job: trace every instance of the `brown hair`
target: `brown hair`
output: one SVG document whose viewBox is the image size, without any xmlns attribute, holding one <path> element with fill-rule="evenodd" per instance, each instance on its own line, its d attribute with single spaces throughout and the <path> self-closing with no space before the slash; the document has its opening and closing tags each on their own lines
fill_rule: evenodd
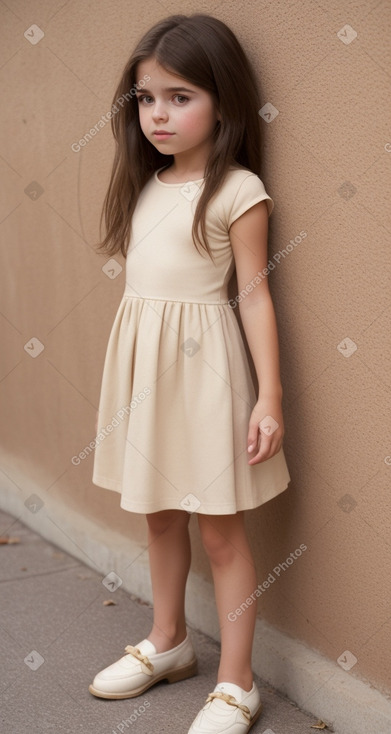
<svg viewBox="0 0 391 734">
<path fill-rule="evenodd" d="M 111 125 L 116 144 L 116 149 L 110 181 L 103 205 L 100 226 L 104 215 L 107 235 L 97 248 L 112 256 L 120 250 L 126 258 L 132 217 L 141 191 L 153 173 L 159 168 L 174 162 L 174 156 L 161 154 L 145 137 L 140 127 L 136 89 L 142 89 L 143 84 L 136 77 L 137 63 L 152 57 L 165 69 L 208 91 L 213 95 L 221 115 L 221 122 L 217 124 L 214 133 L 214 146 L 208 158 L 204 174 L 205 179 L 194 216 L 192 238 L 197 249 L 197 242 L 213 257 L 206 238 L 205 218 L 208 202 L 220 187 L 230 166 L 236 163 L 259 175 L 261 163 L 261 131 L 258 113 L 259 101 L 256 79 L 250 64 L 236 36 L 222 21 L 206 14 L 173 15 L 157 23 L 140 40 L 127 63 L 114 96 L 113 105 L 118 111 L 111 117 Z M 130 98 L 127 103 L 118 107 L 118 101 Z M 199 235 L 199 225 L 204 242 Z"/>
</svg>

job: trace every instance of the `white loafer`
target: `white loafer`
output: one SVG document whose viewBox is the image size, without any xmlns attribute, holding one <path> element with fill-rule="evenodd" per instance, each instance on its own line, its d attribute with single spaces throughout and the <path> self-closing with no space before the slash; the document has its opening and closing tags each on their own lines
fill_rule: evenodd
<svg viewBox="0 0 391 734">
<path fill-rule="evenodd" d="M 223 682 L 217 685 L 214 690 L 208 697 L 204 706 L 198 714 L 187 734 L 246 734 L 258 718 L 262 709 L 260 694 L 254 682 L 252 688 L 249 693 L 235 684 Z"/>
<path fill-rule="evenodd" d="M 190 639 L 188 635 L 181 644 L 170 650 L 162 653 L 157 653 L 155 647 L 147 638 L 134 647 L 129 645 L 124 649 L 127 653 L 116 662 L 107 667 L 97 674 L 89 688 L 89 692 L 96 696 L 103 698 L 116 699 L 136 697 L 159 681 L 166 679 L 171 683 L 193 676 L 197 673 L 197 662 L 194 650 Z"/>
</svg>

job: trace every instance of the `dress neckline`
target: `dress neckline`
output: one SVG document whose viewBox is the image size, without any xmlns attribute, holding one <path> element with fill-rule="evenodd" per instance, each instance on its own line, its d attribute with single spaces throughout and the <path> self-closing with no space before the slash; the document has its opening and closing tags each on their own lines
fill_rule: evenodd
<svg viewBox="0 0 391 734">
<path fill-rule="evenodd" d="M 189 183 L 189 180 L 183 182 L 175 183 L 168 183 L 161 181 L 158 177 L 158 173 L 163 170 L 167 166 L 163 166 L 155 171 L 154 176 L 155 179 L 160 185 L 170 187 L 181 187 L 185 185 L 187 183 Z M 197 182 L 205 180 L 204 178 L 201 178 L 197 179 L 191 181 L 196 182 Z"/>
</svg>

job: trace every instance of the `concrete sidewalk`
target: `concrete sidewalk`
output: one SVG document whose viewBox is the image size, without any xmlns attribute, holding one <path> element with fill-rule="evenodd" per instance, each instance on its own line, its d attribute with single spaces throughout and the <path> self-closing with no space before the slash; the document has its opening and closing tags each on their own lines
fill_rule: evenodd
<svg viewBox="0 0 391 734">
<path fill-rule="evenodd" d="M 6 734 L 41 734 L 46 731 L 55 734 L 121 734 L 126 731 L 141 734 L 186 734 L 208 693 L 214 689 L 219 657 L 219 644 L 194 629 L 190 630 L 199 661 L 199 675 L 176 684 L 158 683 L 139 698 L 119 700 L 98 699 L 89 693 L 88 686 L 96 673 L 123 655 L 126 644 L 136 644 L 149 633 L 152 617 L 152 608 L 119 587 L 113 594 L 102 584 L 103 576 L 48 542 L 10 515 L 0 512 L 0 536 L 17 537 L 21 542 L 0 545 L 1 561 L 1 699 L 0 731 Z M 320 730 L 310 728 L 318 722 L 314 717 L 307 715 L 257 677 L 265 709 L 250 734 L 310 734 Z M 115 601 L 115 605 L 104 605 L 105 600 Z"/>
</svg>

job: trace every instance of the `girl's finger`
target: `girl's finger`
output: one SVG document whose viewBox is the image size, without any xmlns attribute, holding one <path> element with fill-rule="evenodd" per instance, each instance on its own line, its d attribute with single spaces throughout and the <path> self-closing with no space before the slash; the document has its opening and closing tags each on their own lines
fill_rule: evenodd
<svg viewBox="0 0 391 734">
<path fill-rule="evenodd" d="M 268 459 L 275 455 L 280 449 L 282 445 L 282 439 L 268 438 L 262 435 L 258 452 L 255 456 L 250 459 L 248 463 L 253 464 L 259 463 Z"/>
<path fill-rule="evenodd" d="M 257 425 L 255 426 L 250 426 L 249 432 L 248 435 L 248 452 L 250 453 L 257 447 L 259 436 L 258 426 Z"/>
<path fill-rule="evenodd" d="M 268 456 L 270 447 L 270 440 L 264 440 L 265 437 L 260 436 L 259 435 L 258 445 L 254 447 L 257 453 L 250 459 L 249 463 L 257 463 L 261 460 L 265 460 Z"/>
</svg>

